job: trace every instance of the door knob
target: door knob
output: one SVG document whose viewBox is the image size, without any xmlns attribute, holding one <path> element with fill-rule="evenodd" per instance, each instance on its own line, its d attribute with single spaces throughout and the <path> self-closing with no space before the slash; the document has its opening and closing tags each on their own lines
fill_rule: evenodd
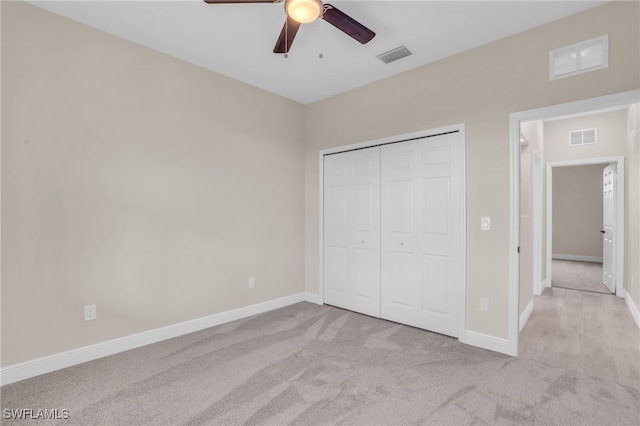
<svg viewBox="0 0 640 426">
<path fill-rule="evenodd" d="M 604 230 L 599 231 L 603 234 L 605 234 L 606 231 Z"/>
</svg>

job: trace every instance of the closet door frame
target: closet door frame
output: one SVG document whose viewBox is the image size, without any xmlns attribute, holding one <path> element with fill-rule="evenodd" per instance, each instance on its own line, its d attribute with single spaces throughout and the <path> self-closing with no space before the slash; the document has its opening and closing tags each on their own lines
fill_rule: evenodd
<svg viewBox="0 0 640 426">
<path fill-rule="evenodd" d="M 317 300 L 318 304 L 324 304 L 324 159 L 325 155 L 389 144 L 436 136 L 447 133 L 459 132 L 462 142 L 460 164 L 460 177 L 462 196 L 462 250 L 463 278 L 456 291 L 459 298 L 458 304 L 459 314 L 459 337 L 464 336 L 465 329 L 466 289 L 466 210 L 465 149 L 466 141 L 464 123 L 425 130 L 374 140 L 326 149 L 319 152 L 319 269 L 319 295 Z"/>
</svg>

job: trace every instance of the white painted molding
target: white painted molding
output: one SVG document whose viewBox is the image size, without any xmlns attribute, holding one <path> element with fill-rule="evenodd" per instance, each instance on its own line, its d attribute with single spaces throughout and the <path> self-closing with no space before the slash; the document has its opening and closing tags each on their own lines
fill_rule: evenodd
<svg viewBox="0 0 640 426">
<path fill-rule="evenodd" d="M 541 280 L 537 287 L 537 289 L 535 285 L 533 291 L 533 295 L 541 295 L 544 290 L 546 287 L 550 287 L 548 284 L 548 282 L 545 277 L 544 279 Z"/>
<path fill-rule="evenodd" d="M 466 329 L 459 339 L 460 342 L 473 346 L 513 356 L 517 356 L 517 349 L 514 351 L 508 339 L 498 338 L 467 330 Z"/>
<path fill-rule="evenodd" d="M 586 262 L 603 263 L 603 257 L 586 256 L 565 254 L 552 253 L 552 259 L 562 260 L 581 261 Z"/>
<path fill-rule="evenodd" d="M 309 293 L 300 293 L 256 304 L 156 329 L 68 351 L 5 367 L 0 370 L 0 385 L 5 385 L 107 356 L 194 332 L 244 318 L 305 301 Z"/>
<path fill-rule="evenodd" d="M 313 293 L 309 292 L 305 292 L 304 295 L 304 299 L 305 301 L 319 305 L 323 305 L 323 301 L 321 296 L 318 294 Z"/>
<path fill-rule="evenodd" d="M 624 297 L 630 312 L 635 321 L 636 325 L 640 328 L 640 312 L 637 306 L 629 295 L 629 292 L 625 292 L 625 297 Z"/>
<path fill-rule="evenodd" d="M 523 328 L 528 320 L 533 310 L 533 300 L 532 298 L 520 316 L 519 323 L 519 331 L 521 332 Z"/>
</svg>

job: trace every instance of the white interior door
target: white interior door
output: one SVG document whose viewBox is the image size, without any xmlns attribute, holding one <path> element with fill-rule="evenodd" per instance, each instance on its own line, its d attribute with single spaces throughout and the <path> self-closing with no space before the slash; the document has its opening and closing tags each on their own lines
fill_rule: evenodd
<svg viewBox="0 0 640 426">
<path fill-rule="evenodd" d="M 612 293 L 615 292 L 615 283 L 613 271 L 614 259 L 614 226 L 615 216 L 614 212 L 615 200 L 615 185 L 616 171 L 614 165 L 609 165 L 603 169 L 603 264 L 603 271 L 602 280 L 605 285 Z"/>
<path fill-rule="evenodd" d="M 363 149 L 324 156 L 324 299 L 325 303 L 373 316 L 380 317 L 380 147 Z"/>
<path fill-rule="evenodd" d="M 458 303 L 464 283 L 463 244 L 463 197 L 461 177 L 462 157 L 462 137 L 458 132 L 414 141 L 381 146 L 381 224 L 381 314 L 383 318 L 456 337 L 459 333 L 460 307 Z"/>
</svg>

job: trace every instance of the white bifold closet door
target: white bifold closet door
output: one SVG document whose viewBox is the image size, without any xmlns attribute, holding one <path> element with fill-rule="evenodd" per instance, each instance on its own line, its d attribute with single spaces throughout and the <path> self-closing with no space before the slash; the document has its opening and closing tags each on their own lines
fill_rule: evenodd
<svg viewBox="0 0 640 426">
<path fill-rule="evenodd" d="M 326 156 L 324 160 L 324 295 L 325 303 L 373 316 L 380 317 L 380 147 L 374 147 Z"/>
<path fill-rule="evenodd" d="M 459 332 L 460 308 L 459 304 L 464 278 L 463 227 L 462 136 L 459 132 L 324 156 L 324 301 L 328 304 L 457 337 Z"/>
<path fill-rule="evenodd" d="M 381 238 L 381 317 L 398 322 L 456 337 L 459 333 L 460 292 L 464 278 L 463 249 L 463 200 L 461 176 L 461 137 L 458 132 L 414 141 L 381 146 L 382 229 Z"/>
</svg>

